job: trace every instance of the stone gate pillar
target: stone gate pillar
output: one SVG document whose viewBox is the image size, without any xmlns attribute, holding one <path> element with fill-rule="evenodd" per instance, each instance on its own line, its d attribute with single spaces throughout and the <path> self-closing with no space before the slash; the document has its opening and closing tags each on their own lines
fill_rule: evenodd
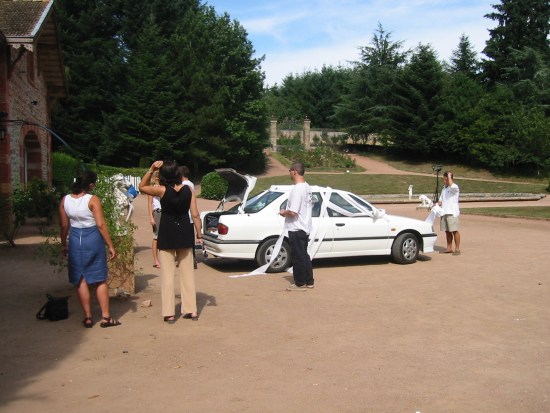
<svg viewBox="0 0 550 413">
<path fill-rule="evenodd" d="M 309 150 L 311 147 L 311 121 L 310 121 L 307 116 L 304 121 L 303 127 L 304 139 L 304 145 L 306 150 Z"/>
<path fill-rule="evenodd" d="M 276 118 L 273 116 L 271 117 L 270 128 L 270 137 L 271 149 L 275 151 L 276 151 L 277 141 L 277 122 Z"/>
</svg>

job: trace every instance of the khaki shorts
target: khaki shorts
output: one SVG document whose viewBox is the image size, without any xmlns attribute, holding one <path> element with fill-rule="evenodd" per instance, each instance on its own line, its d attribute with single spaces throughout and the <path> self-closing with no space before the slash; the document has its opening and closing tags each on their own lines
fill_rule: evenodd
<svg viewBox="0 0 550 413">
<path fill-rule="evenodd" d="M 153 211 L 153 218 L 155 223 L 153 226 L 153 239 L 155 239 L 155 241 L 158 237 L 158 230 L 160 222 L 161 212 L 162 211 L 155 211 L 157 210 Z"/>
<path fill-rule="evenodd" d="M 450 232 L 455 232 L 459 230 L 459 218 L 457 215 L 456 217 L 452 215 L 445 215 L 441 217 L 440 225 L 440 229 L 443 231 Z"/>
</svg>

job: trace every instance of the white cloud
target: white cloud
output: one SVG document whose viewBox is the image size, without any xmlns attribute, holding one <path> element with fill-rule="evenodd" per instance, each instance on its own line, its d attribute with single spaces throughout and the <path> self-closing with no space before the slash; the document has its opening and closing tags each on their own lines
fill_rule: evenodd
<svg viewBox="0 0 550 413">
<path fill-rule="evenodd" d="M 261 67 L 266 74 L 266 83 L 272 85 L 280 82 L 288 74 L 302 73 L 307 70 L 321 69 L 323 65 L 347 65 L 349 61 L 360 60 L 359 47 L 369 45 L 379 22 L 391 33 L 393 41 L 403 41 L 406 48 L 415 48 L 419 43 L 432 45 L 441 60 L 447 60 L 457 46 L 461 35 L 466 33 L 478 54 L 482 51 L 489 36 L 487 29 L 495 24 L 483 16 L 491 12 L 495 0 L 283 0 L 214 0 L 208 2 L 220 13 L 226 11 L 246 29 L 258 56 L 267 56 Z"/>
</svg>

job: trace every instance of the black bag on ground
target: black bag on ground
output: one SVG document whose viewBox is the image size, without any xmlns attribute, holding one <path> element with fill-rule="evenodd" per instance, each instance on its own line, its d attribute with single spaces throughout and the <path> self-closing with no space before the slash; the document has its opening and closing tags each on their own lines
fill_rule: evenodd
<svg viewBox="0 0 550 413">
<path fill-rule="evenodd" d="M 44 305 L 39 311 L 36 315 L 37 319 L 43 320 L 47 319 L 51 321 L 55 321 L 67 319 L 69 315 L 68 308 L 68 302 L 69 296 L 63 297 L 54 297 L 49 294 L 47 294 L 48 301 Z"/>
</svg>

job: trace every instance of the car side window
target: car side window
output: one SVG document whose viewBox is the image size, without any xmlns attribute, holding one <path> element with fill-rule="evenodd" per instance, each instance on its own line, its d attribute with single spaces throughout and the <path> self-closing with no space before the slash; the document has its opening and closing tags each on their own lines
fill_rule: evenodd
<svg viewBox="0 0 550 413">
<path fill-rule="evenodd" d="M 369 204 L 364 200 L 352 194 L 349 194 L 353 200 L 362 206 L 368 211 L 372 212 L 373 210 L 372 206 Z"/>
<path fill-rule="evenodd" d="M 258 195 L 250 199 L 246 204 L 244 208 L 244 213 L 256 213 L 260 211 L 270 204 L 283 194 L 280 192 L 274 192 L 269 191 Z"/>
<path fill-rule="evenodd" d="M 313 192 L 312 195 L 312 217 L 319 217 L 320 215 L 321 206 L 322 202 L 322 198 L 319 192 Z M 286 200 L 281 204 L 280 209 L 286 209 L 287 204 L 287 200 Z"/>
<path fill-rule="evenodd" d="M 333 192 L 330 198 L 330 202 L 347 211 L 351 213 L 359 213 L 360 211 L 343 198 L 339 193 Z M 334 217 L 339 217 L 346 216 L 332 209 L 330 207 L 328 211 L 329 212 L 329 216 Z"/>
</svg>

